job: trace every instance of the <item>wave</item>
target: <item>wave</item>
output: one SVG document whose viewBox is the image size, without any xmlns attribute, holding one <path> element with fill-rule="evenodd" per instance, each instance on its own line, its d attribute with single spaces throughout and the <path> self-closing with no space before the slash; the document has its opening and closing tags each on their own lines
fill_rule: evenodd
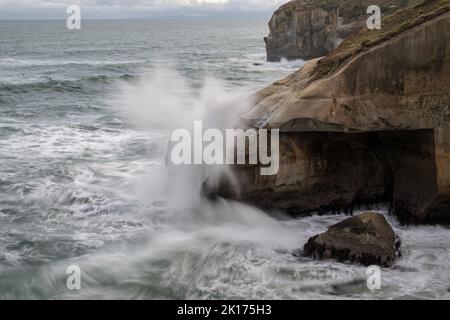
<svg viewBox="0 0 450 320">
<path fill-rule="evenodd" d="M 56 66 L 79 65 L 104 66 L 125 65 L 146 63 L 146 60 L 126 60 L 122 61 L 102 60 L 51 60 L 29 59 L 3 58 L 0 61 L 0 65 L 5 66 L 13 66 L 15 67 L 20 66 L 24 66 L 28 67 L 33 66 Z"/>
<path fill-rule="evenodd" d="M 62 80 L 50 79 L 42 81 L 37 81 L 21 83 L 14 83 L 0 84 L 0 92 L 15 93 L 22 93 L 32 91 L 39 91 L 52 90 L 60 92 L 85 92 L 86 90 L 95 91 L 95 84 L 109 84 L 117 80 L 128 81 L 135 79 L 135 76 L 127 73 L 118 76 L 106 75 L 100 75 L 90 76 L 72 80 Z"/>
<path fill-rule="evenodd" d="M 215 173 L 202 166 L 175 167 L 164 165 L 168 133 L 178 127 L 189 128 L 193 120 L 203 120 L 208 127 L 226 128 L 245 109 L 247 92 L 240 88 L 228 89 L 227 83 L 207 78 L 199 89 L 192 87 L 187 79 L 171 70 L 152 70 L 133 83 L 124 81 L 115 90 L 107 104 L 114 112 L 105 114 L 102 121 L 89 122 L 65 121 L 53 125 L 11 123 L 0 129 L 0 133 L 16 135 L 8 140 L 8 148 L 0 149 L 0 186 L 3 192 L 0 220 L 6 226 L 0 236 L 0 298 L 125 299 L 309 299 L 448 298 L 448 272 L 449 256 L 445 249 L 450 247 L 449 231 L 442 227 L 424 226 L 405 229 L 383 211 L 389 221 L 404 242 L 402 246 L 403 256 L 394 268 L 383 270 L 383 290 L 376 294 L 364 288 L 366 267 L 298 257 L 292 254 L 312 236 L 347 218 L 343 215 L 329 216 L 313 216 L 295 220 L 273 213 L 269 214 L 253 207 L 219 198 L 214 200 L 204 198 L 200 191 L 206 176 Z M 67 278 L 66 267 L 73 263 L 82 269 L 82 291 L 69 293 L 64 285 Z M 119 113 L 126 126 L 112 131 L 101 123 L 112 122 Z M 81 81 L 107 83 L 111 77 L 90 77 Z M 18 127 L 26 134 L 16 133 Z"/>
<path fill-rule="evenodd" d="M 286 71 L 284 72 L 296 71 L 306 63 L 306 61 L 302 59 L 288 60 L 284 58 L 279 62 L 275 62 L 267 61 L 265 53 L 253 53 L 249 54 L 246 54 L 239 58 L 231 57 L 226 59 L 234 65 L 248 68 L 257 70 L 272 71 Z"/>
</svg>

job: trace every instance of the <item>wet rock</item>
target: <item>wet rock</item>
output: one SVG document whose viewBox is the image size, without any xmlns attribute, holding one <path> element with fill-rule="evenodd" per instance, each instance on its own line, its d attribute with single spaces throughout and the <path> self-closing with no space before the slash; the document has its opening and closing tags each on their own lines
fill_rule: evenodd
<svg viewBox="0 0 450 320">
<path fill-rule="evenodd" d="M 382 214 L 368 212 L 345 220 L 337 224 L 332 226 L 324 233 L 315 236 L 309 239 L 304 248 L 304 255 L 310 257 L 317 259 L 335 259 L 341 262 L 345 262 L 349 261 L 366 265 L 392 266 L 399 253 L 399 243 L 393 230 Z"/>
</svg>

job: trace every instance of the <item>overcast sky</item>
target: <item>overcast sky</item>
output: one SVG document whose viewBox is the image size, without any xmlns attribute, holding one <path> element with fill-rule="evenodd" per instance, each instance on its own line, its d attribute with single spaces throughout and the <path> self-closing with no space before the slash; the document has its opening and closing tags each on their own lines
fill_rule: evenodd
<svg viewBox="0 0 450 320">
<path fill-rule="evenodd" d="M 0 0 L 0 19 L 64 19 L 67 17 L 66 10 L 67 6 L 75 4 L 81 7 L 82 18 L 89 19 L 139 18 L 168 17 L 199 17 L 236 16 L 249 17 L 268 16 L 281 4 L 289 0 Z"/>
</svg>

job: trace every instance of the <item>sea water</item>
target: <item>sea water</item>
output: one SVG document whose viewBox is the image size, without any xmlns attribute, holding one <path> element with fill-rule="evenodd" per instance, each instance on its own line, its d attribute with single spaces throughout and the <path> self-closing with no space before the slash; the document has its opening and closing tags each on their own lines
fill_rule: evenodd
<svg viewBox="0 0 450 320">
<path fill-rule="evenodd" d="M 86 299 L 90 298 L 145 299 L 352 299 L 450 298 L 450 238 L 448 229 L 438 226 L 402 227 L 390 216 L 386 216 L 402 240 L 402 256 L 394 266 L 381 270 L 381 290 L 369 290 L 366 285 L 366 267 L 331 261 L 317 261 L 293 255 L 311 237 L 347 217 L 342 215 L 308 217 L 295 220 L 278 212 L 266 212 L 244 204 L 221 199 L 213 201 L 202 198 L 200 191 L 204 178 L 216 171 L 202 166 L 175 167 L 166 165 L 165 157 L 171 130 L 186 126 L 199 119 L 212 126 L 224 127 L 246 109 L 246 98 L 254 92 L 300 68 L 304 61 L 266 63 L 263 38 L 268 32 L 266 20 L 191 20 L 128 21 L 83 21 L 82 30 L 67 30 L 64 21 L 0 21 L 0 298 Z M 80 290 L 68 290 L 66 268 L 74 265 L 81 269 Z M 376 212 L 387 213 L 382 207 Z"/>
</svg>

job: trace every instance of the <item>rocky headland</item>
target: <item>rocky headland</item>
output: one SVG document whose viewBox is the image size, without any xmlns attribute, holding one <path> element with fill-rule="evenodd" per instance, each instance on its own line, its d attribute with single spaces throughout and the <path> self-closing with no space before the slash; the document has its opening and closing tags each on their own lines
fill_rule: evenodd
<svg viewBox="0 0 450 320">
<path fill-rule="evenodd" d="M 311 60 L 298 71 L 260 91 L 254 97 L 253 107 L 241 117 L 241 128 L 280 129 L 280 170 L 276 176 L 260 176 L 259 166 L 239 165 L 233 167 L 235 178 L 233 184 L 224 179 L 217 187 L 210 187 L 209 192 L 254 204 L 260 207 L 280 210 L 295 216 L 316 213 L 350 212 L 360 204 L 387 203 L 402 224 L 450 223 L 450 0 L 428 0 L 384 18 L 382 30 L 362 30 L 350 36 L 325 58 Z"/>
<path fill-rule="evenodd" d="M 384 15 L 388 15 L 401 9 L 419 2 L 421 0 L 362 0 L 358 1 L 350 0 L 293 0 L 281 6 L 273 15 L 269 23 L 270 34 L 265 38 L 268 61 L 278 61 L 282 58 L 291 59 L 308 59 L 320 57 L 329 53 L 337 47 L 341 41 L 364 27 L 368 18 L 367 9 L 369 5 L 379 5 Z"/>
</svg>

